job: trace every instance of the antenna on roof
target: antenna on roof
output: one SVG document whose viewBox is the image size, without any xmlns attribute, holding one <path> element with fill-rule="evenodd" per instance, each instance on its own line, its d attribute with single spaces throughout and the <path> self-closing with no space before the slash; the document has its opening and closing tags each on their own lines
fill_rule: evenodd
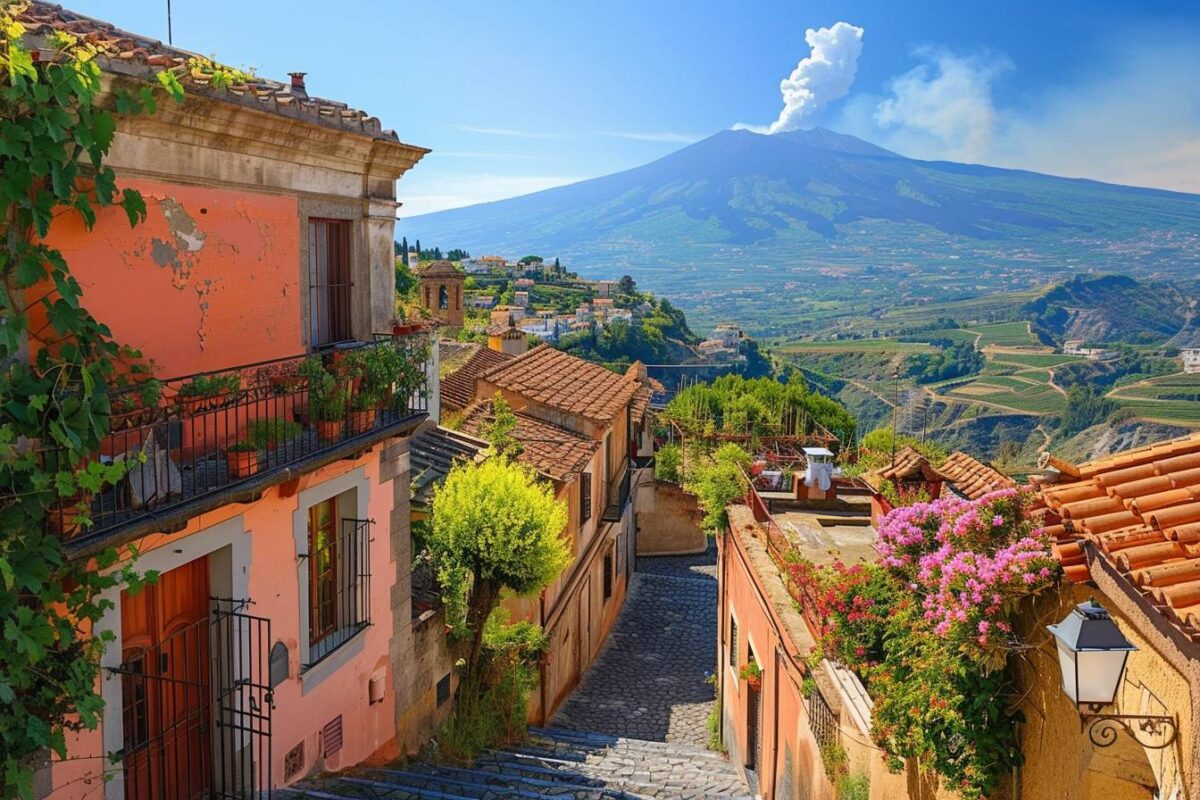
<svg viewBox="0 0 1200 800">
<path fill-rule="evenodd" d="M 171 0 L 166 0 L 168 33 L 168 44 L 173 45 L 172 21 L 171 6 Z"/>
</svg>

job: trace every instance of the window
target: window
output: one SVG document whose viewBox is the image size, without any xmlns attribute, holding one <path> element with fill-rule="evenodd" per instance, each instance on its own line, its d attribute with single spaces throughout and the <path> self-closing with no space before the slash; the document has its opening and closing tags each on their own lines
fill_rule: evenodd
<svg viewBox="0 0 1200 800">
<path fill-rule="evenodd" d="M 729 666 L 735 670 L 738 670 L 738 628 L 736 620 L 731 615 L 730 620 L 728 650 L 728 660 Z"/>
<path fill-rule="evenodd" d="M 352 338 L 351 313 L 351 232 L 352 224 L 350 220 L 314 219 L 309 220 L 309 294 L 310 342 L 312 346 L 319 347 Z"/>
<path fill-rule="evenodd" d="M 449 309 L 449 293 L 447 287 L 443 285 L 439 287 L 439 293 L 438 308 L 444 310 Z"/>
<path fill-rule="evenodd" d="M 613 591 L 614 561 L 614 556 L 613 549 L 610 547 L 603 560 L 603 599 L 606 601 L 611 598 Z"/>
<path fill-rule="evenodd" d="M 592 512 L 592 473 L 585 472 L 581 474 L 580 487 L 580 514 L 579 521 L 580 527 L 591 518 Z"/>
<path fill-rule="evenodd" d="M 354 492 L 320 501 L 308 509 L 307 539 L 308 591 L 308 612 L 309 666 L 327 655 L 370 623 L 369 610 L 369 521 L 343 518 L 338 508 L 353 508 Z"/>
</svg>

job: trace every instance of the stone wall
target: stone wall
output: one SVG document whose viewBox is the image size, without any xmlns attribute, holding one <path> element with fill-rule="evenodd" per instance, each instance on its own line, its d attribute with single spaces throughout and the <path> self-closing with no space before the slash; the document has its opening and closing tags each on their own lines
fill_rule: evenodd
<svg viewBox="0 0 1200 800">
<path fill-rule="evenodd" d="M 649 481 L 639 487 L 637 502 L 637 556 L 693 554 L 703 552 L 708 546 L 708 537 L 698 524 L 700 517 L 695 498 L 676 485 L 660 481 Z"/>
</svg>

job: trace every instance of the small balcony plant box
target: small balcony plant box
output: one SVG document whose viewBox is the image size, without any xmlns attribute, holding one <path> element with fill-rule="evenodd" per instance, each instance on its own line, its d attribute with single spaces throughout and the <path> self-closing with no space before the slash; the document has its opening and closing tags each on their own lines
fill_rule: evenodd
<svg viewBox="0 0 1200 800">
<path fill-rule="evenodd" d="M 761 669 L 756 662 L 752 661 L 743 665 L 739 671 L 739 677 L 747 682 L 748 686 L 756 691 L 761 690 L 762 673 Z"/>
<path fill-rule="evenodd" d="M 184 384 L 179 390 L 177 399 L 185 414 L 192 415 L 230 405 L 239 398 L 241 390 L 241 378 L 236 374 L 198 376 Z"/>
<path fill-rule="evenodd" d="M 257 473 L 260 468 L 260 452 L 257 443 L 247 440 L 241 440 L 227 446 L 226 451 L 226 461 L 229 477 L 233 479 L 241 479 Z"/>
</svg>

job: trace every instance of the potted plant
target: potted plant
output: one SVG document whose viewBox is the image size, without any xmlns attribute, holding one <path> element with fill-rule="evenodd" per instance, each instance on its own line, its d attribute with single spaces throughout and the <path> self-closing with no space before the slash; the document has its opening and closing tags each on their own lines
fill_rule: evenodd
<svg viewBox="0 0 1200 800">
<path fill-rule="evenodd" d="M 306 378 L 308 393 L 308 412 L 316 428 L 319 442 L 326 443 L 340 439 L 350 396 L 350 389 L 329 371 L 325 367 L 319 356 L 312 356 L 305 360 L 301 366 L 301 374 Z"/>
<path fill-rule="evenodd" d="M 111 430 L 125 430 L 148 424 L 153 421 L 161 396 L 161 384 L 158 380 L 151 378 L 119 390 L 112 395 L 110 425 Z"/>
<path fill-rule="evenodd" d="M 755 661 L 750 661 L 742 666 L 739 671 L 739 677 L 747 682 L 748 686 L 756 691 L 761 689 L 762 670 Z"/>
<path fill-rule="evenodd" d="M 261 367 L 257 373 L 257 378 L 261 381 L 267 383 L 276 394 L 289 394 L 303 391 L 306 382 L 300 372 L 300 363 L 296 361 L 286 361 Z"/>
<path fill-rule="evenodd" d="M 221 407 L 235 402 L 241 392 L 241 377 L 234 373 L 215 375 L 201 375 L 189 381 L 179 388 L 177 398 L 185 413 L 192 414 Z"/>
<path fill-rule="evenodd" d="M 258 443 L 244 439 L 231 444 L 226 447 L 226 461 L 229 477 L 235 479 L 247 477 L 259 471 L 260 463 L 260 455 Z"/>
</svg>

